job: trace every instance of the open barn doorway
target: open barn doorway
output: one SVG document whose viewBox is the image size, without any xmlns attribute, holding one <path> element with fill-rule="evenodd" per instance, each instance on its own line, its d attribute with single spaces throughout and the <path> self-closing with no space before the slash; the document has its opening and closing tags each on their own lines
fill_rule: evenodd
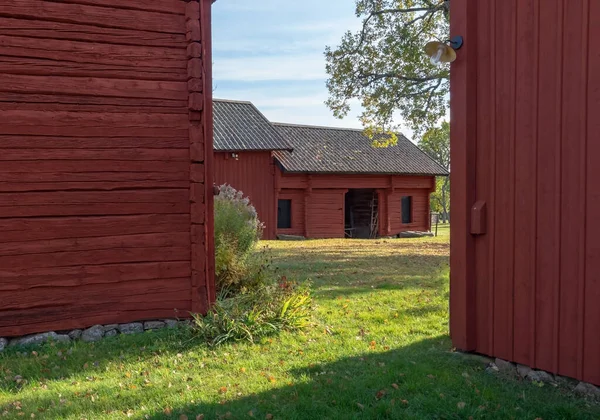
<svg viewBox="0 0 600 420">
<path fill-rule="evenodd" d="M 376 189 L 349 189 L 345 196 L 345 236 L 351 238 L 360 238 L 365 239 L 377 237 L 379 226 L 378 195 Z"/>
</svg>

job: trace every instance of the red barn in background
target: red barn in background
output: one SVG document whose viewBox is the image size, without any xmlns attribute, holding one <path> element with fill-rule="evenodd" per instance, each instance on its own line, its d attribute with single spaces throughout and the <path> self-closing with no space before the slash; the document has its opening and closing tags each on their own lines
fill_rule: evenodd
<svg viewBox="0 0 600 420">
<path fill-rule="evenodd" d="M 190 311 L 203 312 L 214 297 L 212 250 L 212 122 L 210 28 L 210 1 L 148 0 L 142 2 L 70 0 L 66 2 L 36 0 L 20 1 L 0 1 L 0 230 L 0 336 L 14 336 L 43 331 L 81 328 L 93 325 L 190 315 Z"/>
<path fill-rule="evenodd" d="M 451 91 L 452 137 L 451 328 L 452 340 L 459 349 L 479 352 L 600 385 L 600 229 L 596 220 L 600 212 L 600 141 L 600 51 L 595 44 L 600 38 L 600 1 L 590 0 L 451 0 L 451 34 L 464 36 L 464 44 L 452 69 Z"/>
<path fill-rule="evenodd" d="M 399 136 L 397 146 L 386 148 L 375 148 L 361 130 L 279 124 L 272 124 L 249 102 L 215 100 L 215 181 L 219 184 L 227 183 L 249 196 L 266 228 L 264 234 L 265 239 L 273 239 L 279 234 L 299 235 L 309 238 L 336 238 L 351 237 L 366 238 L 399 234 L 405 231 L 428 231 L 430 227 L 430 193 L 435 190 L 435 176 L 444 176 L 448 173 L 404 136 Z"/>
</svg>

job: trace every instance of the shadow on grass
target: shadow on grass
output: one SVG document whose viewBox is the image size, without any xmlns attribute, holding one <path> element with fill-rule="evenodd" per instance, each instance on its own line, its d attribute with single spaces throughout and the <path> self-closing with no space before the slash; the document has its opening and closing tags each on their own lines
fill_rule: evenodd
<svg viewBox="0 0 600 420">
<path fill-rule="evenodd" d="M 106 338 L 96 343 L 87 343 L 80 341 L 68 343 L 47 343 L 41 346 L 9 347 L 0 354 L 0 375 L 4 367 L 13 374 L 24 378 L 27 382 L 45 384 L 55 381 L 67 381 L 76 376 L 83 377 L 93 377 L 101 375 L 106 369 L 109 364 L 128 365 L 145 362 L 159 355 L 176 354 L 203 343 L 193 336 L 190 330 L 179 327 L 172 329 L 166 329 L 158 331 L 148 331 L 142 334 L 132 335 L 121 335 L 116 337 Z M 0 390 L 17 394 L 20 388 L 12 375 L 0 376 Z"/>
<path fill-rule="evenodd" d="M 136 411 L 131 414 L 131 418 L 162 419 L 194 419 L 201 414 L 203 419 L 348 419 L 352 418 L 379 419 L 421 418 L 426 419 L 529 418 L 594 419 L 600 417 L 600 408 L 550 388 L 542 389 L 531 384 L 503 380 L 485 373 L 480 360 L 448 352 L 449 344 L 447 337 L 440 336 L 388 351 L 370 353 L 292 370 L 293 381 L 256 394 L 237 396 L 235 386 L 219 395 L 218 390 L 197 388 L 204 398 L 215 401 L 208 403 L 190 403 L 177 406 L 163 406 L 159 409 L 142 411 L 136 402 L 135 394 L 124 395 L 101 384 L 90 383 L 88 389 L 90 395 L 102 395 L 105 401 L 105 405 L 87 405 L 83 414 L 77 406 L 57 405 L 58 397 L 45 396 L 34 400 L 20 399 L 23 406 L 35 405 L 50 408 L 40 416 L 49 419 L 85 417 L 91 419 L 101 415 L 126 416 L 126 407 L 136 407 Z M 194 398 L 183 394 L 180 399 L 188 401 Z M 107 395 L 114 400 L 106 402 Z"/>
</svg>

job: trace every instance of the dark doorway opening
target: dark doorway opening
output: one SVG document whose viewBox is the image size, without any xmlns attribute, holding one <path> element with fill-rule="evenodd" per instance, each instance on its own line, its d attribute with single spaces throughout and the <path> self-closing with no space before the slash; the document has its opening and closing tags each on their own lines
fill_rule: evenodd
<svg viewBox="0 0 600 420">
<path fill-rule="evenodd" d="M 372 189 L 350 189 L 345 195 L 345 236 L 352 238 L 360 238 L 365 239 L 370 238 L 374 238 L 378 236 L 379 222 L 378 217 L 379 213 L 378 208 L 378 195 L 376 190 Z"/>
</svg>

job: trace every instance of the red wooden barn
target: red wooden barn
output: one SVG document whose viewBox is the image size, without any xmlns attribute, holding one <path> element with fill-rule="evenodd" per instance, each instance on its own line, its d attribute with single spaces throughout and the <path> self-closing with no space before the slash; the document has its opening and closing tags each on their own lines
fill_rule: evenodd
<svg viewBox="0 0 600 420">
<path fill-rule="evenodd" d="M 260 218 L 266 225 L 264 237 L 272 240 L 279 234 L 297 235 L 312 238 L 372 237 L 394 235 L 404 231 L 426 231 L 430 229 L 430 194 L 435 188 L 435 176 L 444 176 L 448 173 L 404 136 L 398 136 L 398 145 L 387 148 L 374 148 L 371 141 L 359 130 L 279 124 L 272 124 L 249 102 L 214 100 L 215 148 L 215 182 L 229 184 L 245 193 L 256 206 Z"/>
<path fill-rule="evenodd" d="M 595 43 L 600 37 L 600 3 L 596 0 L 451 0 L 451 34 L 464 36 L 464 44 L 452 69 L 451 91 L 452 135 L 451 333 L 454 344 L 460 349 L 483 353 L 600 385 L 600 229 L 597 220 L 600 210 L 600 141 L 600 51 Z"/>
<path fill-rule="evenodd" d="M 14 336 L 43 331 L 79 328 L 94 325 L 189 315 L 189 311 L 204 311 L 213 297 L 212 256 L 212 116 L 210 38 L 210 1 L 148 0 L 137 2 L 118 0 L 1 0 L 0 13 L 0 336 Z"/>
</svg>

